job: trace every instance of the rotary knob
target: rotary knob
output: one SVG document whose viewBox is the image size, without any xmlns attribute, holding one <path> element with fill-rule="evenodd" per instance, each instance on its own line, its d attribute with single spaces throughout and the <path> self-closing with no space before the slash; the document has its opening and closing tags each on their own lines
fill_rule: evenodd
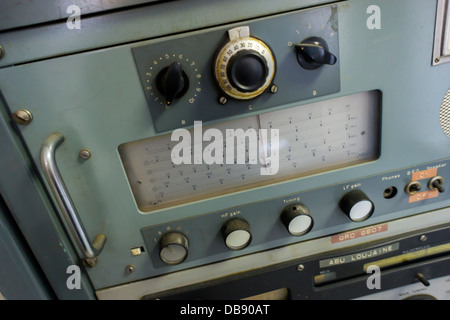
<svg viewBox="0 0 450 320">
<path fill-rule="evenodd" d="M 296 203 L 288 206 L 284 209 L 281 215 L 281 219 L 283 223 L 291 235 L 295 236 L 299 236 L 303 235 L 307 233 L 312 229 L 313 225 L 313 220 L 308 209 L 304 204 L 300 203 Z"/>
<path fill-rule="evenodd" d="M 250 32 L 249 27 L 245 26 L 228 30 L 229 42 L 224 45 L 219 52 L 216 58 L 214 70 L 216 80 L 220 89 L 228 96 L 238 100 L 247 100 L 255 98 L 265 92 L 272 84 L 275 75 L 276 67 L 276 61 L 271 49 L 266 43 L 257 38 L 250 36 Z M 277 90 L 270 90 L 274 92 Z"/>
<path fill-rule="evenodd" d="M 185 72 L 182 69 L 181 63 L 177 62 L 172 62 L 169 66 L 161 70 L 158 74 L 156 81 L 157 87 L 161 94 L 165 97 L 167 106 L 171 105 L 174 100 L 184 95 L 188 89 L 189 85 L 189 79 Z"/>
<path fill-rule="evenodd" d="M 228 248 L 234 250 L 238 250 L 242 249 L 246 247 L 250 244 L 252 237 L 250 230 L 250 226 L 247 221 L 239 218 L 235 218 L 225 223 L 222 228 L 222 234 L 224 238 L 225 243 Z"/>
<path fill-rule="evenodd" d="M 366 220 L 373 214 L 375 207 L 372 201 L 368 198 L 366 194 L 360 190 L 355 190 L 346 194 L 339 202 L 339 206 L 344 213 L 353 221 L 357 222 Z"/>
<path fill-rule="evenodd" d="M 329 51 L 328 46 L 325 41 L 321 38 L 317 37 L 311 37 L 306 39 L 299 44 L 295 46 L 297 54 L 297 59 L 300 65 L 304 68 L 309 70 L 313 70 L 318 68 L 324 65 L 324 64 L 333 65 L 337 62 L 337 58 Z"/>
<path fill-rule="evenodd" d="M 174 265 L 179 264 L 185 260 L 188 254 L 189 243 L 186 236 L 179 232 L 172 232 L 164 235 L 160 240 L 159 245 L 160 257 L 163 262 L 170 265 Z"/>
</svg>

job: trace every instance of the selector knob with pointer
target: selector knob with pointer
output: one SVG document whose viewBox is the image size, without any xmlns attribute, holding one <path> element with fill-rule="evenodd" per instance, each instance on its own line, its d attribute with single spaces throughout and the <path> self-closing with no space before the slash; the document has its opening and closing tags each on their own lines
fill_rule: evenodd
<svg viewBox="0 0 450 320">
<path fill-rule="evenodd" d="M 161 70 L 157 76 L 156 83 L 157 83 L 157 87 L 160 92 L 166 99 L 166 105 L 170 106 L 176 98 L 179 98 L 185 94 L 189 87 L 189 79 L 185 72 L 182 70 L 182 66 L 180 62 L 172 62 L 169 66 Z"/>
<path fill-rule="evenodd" d="M 325 41 L 321 38 L 317 37 L 310 37 L 295 46 L 296 51 L 297 55 L 297 59 L 300 65 L 304 68 L 309 70 L 313 70 L 318 68 L 324 65 L 324 64 L 333 65 L 337 62 L 336 56 L 332 54 L 329 50 L 328 46 Z"/>
</svg>

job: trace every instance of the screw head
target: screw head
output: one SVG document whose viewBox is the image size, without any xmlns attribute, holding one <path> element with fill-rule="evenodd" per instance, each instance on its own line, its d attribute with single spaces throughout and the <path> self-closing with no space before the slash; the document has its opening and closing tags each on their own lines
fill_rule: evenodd
<svg viewBox="0 0 450 320">
<path fill-rule="evenodd" d="M 15 111 L 12 116 L 14 121 L 18 124 L 23 125 L 28 125 L 33 119 L 33 117 L 30 111 L 25 109 L 20 109 L 16 111 Z"/>
<path fill-rule="evenodd" d="M 301 264 L 297 266 L 297 270 L 299 271 L 303 271 L 305 267 L 303 267 L 305 266 Z"/>
<path fill-rule="evenodd" d="M 270 89 L 270 92 L 273 93 L 277 93 L 278 91 L 278 87 L 276 85 L 272 85 Z"/>
<path fill-rule="evenodd" d="M 224 105 L 225 104 L 227 103 L 227 98 L 222 96 L 222 97 L 219 98 L 219 102 Z"/>
<path fill-rule="evenodd" d="M 428 241 L 426 240 L 428 239 L 426 235 L 421 235 L 419 240 L 422 242 Z"/>
<path fill-rule="evenodd" d="M 91 150 L 87 149 L 88 148 L 84 148 L 80 150 L 79 155 L 81 159 L 85 160 L 89 159 L 92 155 L 92 154 Z"/>
<path fill-rule="evenodd" d="M 126 268 L 127 273 L 131 274 L 132 273 L 136 270 L 136 267 L 133 265 L 128 265 Z"/>
<path fill-rule="evenodd" d="M 3 58 L 4 54 L 4 49 L 0 44 L 0 59 Z"/>
</svg>

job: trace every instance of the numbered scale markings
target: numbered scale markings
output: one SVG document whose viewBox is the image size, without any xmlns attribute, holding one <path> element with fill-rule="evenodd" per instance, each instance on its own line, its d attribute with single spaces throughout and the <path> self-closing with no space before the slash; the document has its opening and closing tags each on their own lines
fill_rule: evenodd
<svg viewBox="0 0 450 320">
<path fill-rule="evenodd" d="M 223 123 L 209 127 L 203 127 L 203 132 L 210 128 L 218 129 L 223 135 L 223 164 L 206 164 L 199 159 L 195 159 L 194 146 L 192 144 L 192 164 L 173 164 L 172 151 L 179 141 L 171 141 L 171 134 L 127 143 L 120 146 L 119 150 L 127 176 L 137 204 L 141 212 L 149 212 L 161 208 L 206 198 L 307 175 L 317 172 L 374 160 L 379 156 L 379 101 L 378 92 L 372 91 L 277 111 Z M 278 150 L 270 150 L 270 140 L 265 150 L 266 142 L 257 134 L 258 151 L 257 160 L 250 158 L 254 154 L 248 151 L 250 147 L 248 139 L 237 139 L 235 150 L 242 153 L 235 154 L 233 163 L 226 163 L 227 129 L 253 129 L 257 132 L 261 129 L 279 129 L 278 169 L 274 175 L 261 175 L 261 168 L 270 166 L 274 167 L 274 163 L 267 163 L 268 157 Z M 210 139 L 207 134 L 203 137 L 202 150 L 211 146 Z M 236 160 L 241 158 L 244 151 L 245 164 Z M 195 129 L 190 130 L 193 144 Z"/>
</svg>

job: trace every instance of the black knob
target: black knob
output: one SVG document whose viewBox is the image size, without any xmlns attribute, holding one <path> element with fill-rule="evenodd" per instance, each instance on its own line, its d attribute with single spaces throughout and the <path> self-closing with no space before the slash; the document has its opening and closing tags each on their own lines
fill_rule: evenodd
<svg viewBox="0 0 450 320">
<path fill-rule="evenodd" d="M 363 221 L 369 218 L 373 214 L 375 207 L 372 201 L 368 198 L 366 194 L 360 190 L 353 190 L 348 193 L 340 200 L 339 205 L 341 209 L 351 220 L 356 222 Z"/>
<path fill-rule="evenodd" d="M 304 204 L 300 203 L 296 203 L 285 207 L 281 215 L 281 219 L 283 223 L 291 235 L 295 236 L 299 236 L 303 235 L 307 233 L 312 229 L 313 225 L 313 220 L 308 209 Z"/>
<path fill-rule="evenodd" d="M 222 227 L 222 234 L 224 238 L 225 243 L 228 248 L 234 250 L 238 250 L 243 249 L 249 245 L 252 239 L 252 235 L 250 230 L 250 226 L 248 222 L 239 218 L 235 218 L 225 223 Z"/>
<path fill-rule="evenodd" d="M 268 72 L 268 70 L 265 59 L 255 51 L 244 50 L 236 54 L 230 59 L 227 70 L 230 81 L 233 86 L 243 92 L 252 92 L 262 87 L 265 82 Z"/>
<path fill-rule="evenodd" d="M 310 70 L 316 69 L 320 67 L 325 64 L 334 65 L 337 61 L 337 57 L 330 52 L 326 43 L 322 38 L 316 37 L 311 37 L 306 39 L 299 44 L 295 46 L 297 54 L 297 59 L 300 65 L 304 68 Z"/>
<path fill-rule="evenodd" d="M 189 80 L 186 74 L 182 69 L 181 63 L 177 62 L 173 62 L 167 67 L 161 70 L 158 75 L 156 80 L 157 82 L 157 88 L 166 99 L 166 104 L 171 105 L 174 99 L 178 98 L 185 94 L 189 86 Z"/>
<path fill-rule="evenodd" d="M 188 254 L 189 242 L 186 236 L 181 233 L 177 232 L 172 232 L 165 235 L 160 239 L 159 246 L 160 256 L 161 260 L 167 264 L 172 265 L 178 264 L 184 261 Z"/>
</svg>

